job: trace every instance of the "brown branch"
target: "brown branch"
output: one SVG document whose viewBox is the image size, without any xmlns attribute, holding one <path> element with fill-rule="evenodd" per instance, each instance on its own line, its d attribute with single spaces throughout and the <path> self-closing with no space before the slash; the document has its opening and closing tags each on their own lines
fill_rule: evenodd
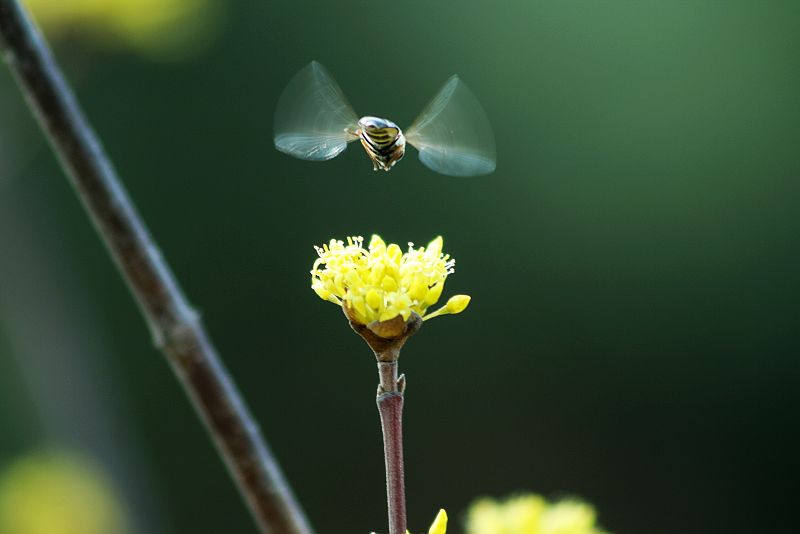
<svg viewBox="0 0 800 534">
<path fill-rule="evenodd" d="M 389 534 L 405 534 L 407 529 L 406 502 L 405 491 L 402 426 L 402 416 L 404 401 L 403 390 L 405 379 L 401 376 L 398 380 L 397 371 L 397 362 L 382 362 L 378 362 L 380 382 L 379 391 L 376 400 L 380 415 L 383 438 L 386 475 L 388 513 L 389 523 Z"/>
<path fill-rule="evenodd" d="M 40 33 L 17 0 L 0 0 L 0 43 L 5 59 L 93 222 L 126 280 L 149 324 L 155 344 L 167 357 L 208 430 L 253 514 L 261 532 L 281 534 L 309 534 L 311 530 L 258 427 L 213 347 L 196 313 L 189 305 L 170 270 L 133 206 L 99 141 L 79 107 L 74 96 Z"/>
</svg>

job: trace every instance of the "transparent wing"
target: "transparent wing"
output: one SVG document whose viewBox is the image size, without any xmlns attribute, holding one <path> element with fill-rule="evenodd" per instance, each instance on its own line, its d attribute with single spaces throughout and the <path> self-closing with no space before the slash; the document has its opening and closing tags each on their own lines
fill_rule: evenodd
<svg viewBox="0 0 800 534">
<path fill-rule="evenodd" d="M 283 92 L 278 102 L 274 118 L 274 140 L 276 148 L 280 151 L 304 160 L 321 161 L 333 158 L 345 150 L 348 142 L 357 139 L 355 134 L 358 118 L 337 83 L 320 63 L 312 61 L 291 80 Z"/>
<path fill-rule="evenodd" d="M 423 164 L 435 171 L 449 176 L 474 176 L 488 174 L 494 171 L 496 166 L 496 152 L 494 136 L 490 123 L 479 101 L 458 76 L 454 75 L 446 83 L 411 126 L 406 134 L 407 141 L 419 151 L 419 157 Z"/>
</svg>

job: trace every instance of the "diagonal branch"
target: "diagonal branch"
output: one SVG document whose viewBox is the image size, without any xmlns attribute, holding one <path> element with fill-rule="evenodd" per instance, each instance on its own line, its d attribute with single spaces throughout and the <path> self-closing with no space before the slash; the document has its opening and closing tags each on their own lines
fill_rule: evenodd
<svg viewBox="0 0 800 534">
<path fill-rule="evenodd" d="M 127 282 L 149 324 L 155 344 L 168 359 L 208 430 L 263 533 L 288 534 L 309 534 L 311 529 L 282 474 L 278 465 L 232 380 L 224 368 L 197 315 L 187 302 L 174 277 L 133 206 L 99 140 L 87 121 L 42 36 L 18 0 L 0 0 L 0 44 L 4 57 L 92 220 Z"/>
</svg>

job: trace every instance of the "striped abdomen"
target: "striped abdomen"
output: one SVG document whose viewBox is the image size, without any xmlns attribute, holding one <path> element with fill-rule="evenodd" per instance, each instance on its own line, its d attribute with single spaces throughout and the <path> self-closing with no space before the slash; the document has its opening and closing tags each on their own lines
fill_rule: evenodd
<svg viewBox="0 0 800 534">
<path fill-rule="evenodd" d="M 374 170 L 381 169 L 388 172 L 398 160 L 403 157 L 405 148 L 405 138 L 398 126 L 389 120 L 373 117 L 364 117 L 359 120 L 358 134 L 362 144 L 373 162 Z"/>
</svg>

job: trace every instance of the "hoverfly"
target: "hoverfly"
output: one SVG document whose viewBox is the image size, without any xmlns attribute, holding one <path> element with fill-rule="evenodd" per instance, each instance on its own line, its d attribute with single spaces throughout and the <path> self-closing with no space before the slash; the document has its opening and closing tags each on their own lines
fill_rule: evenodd
<svg viewBox="0 0 800 534">
<path fill-rule="evenodd" d="M 358 118 L 337 83 L 320 63 L 313 61 L 292 78 L 278 101 L 274 119 L 274 142 L 278 150 L 303 160 L 322 161 L 334 158 L 345 150 L 348 143 L 358 139 L 372 160 L 374 170 L 389 171 L 404 155 L 406 142 L 418 150 L 421 162 L 434 171 L 451 176 L 471 176 L 489 174 L 495 170 L 496 162 L 494 136 L 488 119 L 478 100 L 457 75 L 451 77 L 405 133 L 391 120 L 370 116 Z"/>
</svg>

